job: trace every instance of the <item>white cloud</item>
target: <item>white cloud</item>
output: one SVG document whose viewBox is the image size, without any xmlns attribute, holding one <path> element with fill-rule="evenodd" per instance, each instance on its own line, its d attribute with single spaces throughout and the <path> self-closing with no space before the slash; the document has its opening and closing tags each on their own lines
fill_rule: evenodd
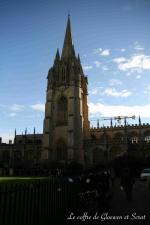
<svg viewBox="0 0 150 225">
<path fill-rule="evenodd" d="M 131 72 L 127 72 L 126 75 L 127 77 L 131 76 Z"/>
<path fill-rule="evenodd" d="M 142 115 L 142 117 L 149 118 L 150 116 L 150 105 L 145 105 L 141 106 L 137 105 L 130 106 L 120 105 L 109 105 L 98 103 L 94 103 L 90 102 L 89 105 L 90 115 L 95 116 L 93 115 L 99 113 L 99 115 L 108 117 L 115 116 L 130 116 L 134 115 L 138 117 L 140 115 Z"/>
<path fill-rule="evenodd" d="M 96 87 L 90 90 L 89 91 L 89 95 L 96 95 L 100 93 L 101 93 L 101 92 L 103 88 L 104 87 Z"/>
<path fill-rule="evenodd" d="M 10 117 L 14 117 L 18 114 L 12 112 L 12 113 L 9 114 Z"/>
<path fill-rule="evenodd" d="M 95 61 L 94 63 L 98 69 L 100 67 L 101 63 L 100 61 Z"/>
<path fill-rule="evenodd" d="M 121 52 L 125 52 L 125 48 L 121 48 L 120 50 Z"/>
<path fill-rule="evenodd" d="M 106 88 L 102 93 L 102 95 L 104 95 L 118 98 L 119 97 L 125 98 L 130 96 L 131 94 L 132 96 L 132 92 L 129 91 L 125 89 L 120 91 L 118 91 L 114 88 Z"/>
<path fill-rule="evenodd" d="M 109 56 L 110 54 L 110 50 L 108 49 L 103 49 L 105 50 L 101 50 L 100 55 L 103 56 Z"/>
<path fill-rule="evenodd" d="M 89 95 L 97 95 L 98 93 L 98 88 L 94 88 L 96 89 L 91 89 L 93 90 L 89 91 Z"/>
<path fill-rule="evenodd" d="M 141 51 L 145 49 L 139 44 L 140 43 L 136 41 L 135 43 L 134 41 L 134 49 L 138 51 Z"/>
<path fill-rule="evenodd" d="M 2 137 L 2 142 L 5 143 L 9 143 L 9 140 L 13 140 L 12 141 L 14 140 L 14 135 L 11 134 L 13 133 L 0 133 L 0 137 Z"/>
<path fill-rule="evenodd" d="M 119 58 L 114 58 L 113 61 L 117 63 L 120 63 L 125 61 L 127 60 L 123 57 L 117 57 Z"/>
<path fill-rule="evenodd" d="M 150 69 L 150 56 L 144 56 L 143 63 L 143 69 Z"/>
<path fill-rule="evenodd" d="M 122 63 L 120 60 L 120 62 L 115 59 L 113 61 L 117 63 L 118 65 L 119 70 L 123 71 L 138 72 L 142 72 L 142 70 L 150 70 L 150 56 L 147 56 L 143 54 L 136 54 L 138 55 L 134 55 L 127 59 L 123 58 L 122 61 L 123 59 Z"/>
<path fill-rule="evenodd" d="M 45 110 L 45 104 L 38 103 L 38 104 L 31 105 L 31 108 L 37 111 L 39 111 L 44 112 Z"/>
<path fill-rule="evenodd" d="M 108 71 L 110 69 L 106 66 L 103 66 L 102 69 L 104 71 Z"/>
<path fill-rule="evenodd" d="M 112 79 L 109 81 L 109 85 L 112 86 L 118 85 L 122 85 L 122 81 L 121 81 L 117 79 Z"/>
<path fill-rule="evenodd" d="M 24 106 L 22 105 L 17 104 L 13 104 L 10 108 L 11 111 L 15 112 L 19 112 L 23 110 L 24 108 Z"/>
<path fill-rule="evenodd" d="M 97 48 L 99 49 L 95 49 L 94 52 L 93 50 L 94 54 L 98 54 L 102 56 L 109 56 L 110 55 L 110 51 L 111 50 L 107 49 Z"/>
<path fill-rule="evenodd" d="M 84 66 L 83 67 L 84 70 L 89 70 L 93 68 L 93 67 L 89 65 L 86 65 Z"/>
<path fill-rule="evenodd" d="M 141 77 L 141 75 L 137 75 L 136 78 L 136 79 L 140 79 Z"/>
</svg>

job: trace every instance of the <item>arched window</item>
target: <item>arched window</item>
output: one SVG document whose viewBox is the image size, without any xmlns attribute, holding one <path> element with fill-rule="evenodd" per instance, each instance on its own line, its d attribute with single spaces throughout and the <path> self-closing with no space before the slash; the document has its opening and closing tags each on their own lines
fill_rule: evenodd
<svg viewBox="0 0 150 225">
<path fill-rule="evenodd" d="M 60 125 L 65 125 L 67 124 L 68 114 L 68 106 L 67 99 L 63 96 L 58 100 L 57 113 L 57 124 Z"/>
<path fill-rule="evenodd" d="M 67 147 L 65 141 L 63 139 L 59 139 L 57 143 L 57 160 L 60 160 L 58 161 L 63 160 L 67 160 Z"/>
</svg>

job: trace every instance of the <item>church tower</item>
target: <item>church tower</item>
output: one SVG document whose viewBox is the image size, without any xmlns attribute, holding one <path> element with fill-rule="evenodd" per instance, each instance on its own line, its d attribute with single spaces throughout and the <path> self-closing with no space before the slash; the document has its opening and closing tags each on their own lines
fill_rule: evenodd
<svg viewBox="0 0 150 225">
<path fill-rule="evenodd" d="M 89 135 L 90 127 L 88 119 L 87 91 L 87 77 L 84 75 L 79 55 L 76 56 L 72 39 L 70 16 L 68 16 L 67 26 L 65 36 L 61 57 L 57 48 L 57 50 L 53 66 L 49 69 L 47 79 L 47 92 L 45 108 L 45 114 L 43 136 L 43 145 L 42 158 L 43 160 L 65 162 L 75 161 L 84 164 L 84 140 L 88 139 Z"/>
</svg>

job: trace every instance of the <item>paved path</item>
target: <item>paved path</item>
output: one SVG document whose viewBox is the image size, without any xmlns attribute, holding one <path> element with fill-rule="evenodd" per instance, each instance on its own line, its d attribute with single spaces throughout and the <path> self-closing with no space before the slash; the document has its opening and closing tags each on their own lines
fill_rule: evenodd
<svg viewBox="0 0 150 225">
<path fill-rule="evenodd" d="M 137 179 L 133 187 L 133 200 L 129 202 L 129 201 L 126 200 L 125 193 L 120 188 L 120 180 L 118 179 L 115 184 L 114 187 L 113 191 L 114 193 L 110 203 L 111 207 L 109 214 L 115 217 L 120 216 L 118 222 L 118 218 L 114 219 L 115 224 L 148 224 L 150 225 L 150 189 L 148 189 L 144 183 Z"/>
</svg>

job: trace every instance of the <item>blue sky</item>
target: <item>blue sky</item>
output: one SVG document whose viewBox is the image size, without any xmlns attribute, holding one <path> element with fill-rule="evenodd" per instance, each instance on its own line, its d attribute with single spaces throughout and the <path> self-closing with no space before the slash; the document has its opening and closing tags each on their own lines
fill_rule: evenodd
<svg viewBox="0 0 150 225">
<path fill-rule="evenodd" d="M 68 12 L 71 14 L 71 21 L 73 37 L 76 53 L 80 54 L 82 64 L 89 81 L 89 94 L 88 98 L 91 122 L 91 125 L 99 117 L 101 125 L 108 124 L 100 118 L 107 116 L 128 116 L 140 114 L 143 122 L 150 122 L 150 85 L 149 81 L 150 67 L 150 43 L 149 39 L 150 35 L 150 0 L 79 0 L 75 1 L 71 0 L 28 0 L 24 1 L 14 0 L 0 0 L 0 27 L 1 31 L 0 40 L 0 135 L 5 141 L 13 137 L 15 127 L 18 133 L 23 133 L 26 127 L 29 133 L 33 133 L 33 128 L 36 127 L 36 132 L 41 133 L 43 130 L 44 106 L 46 95 L 47 75 L 48 69 L 52 66 L 57 47 L 62 50 Z M 136 121 L 128 120 L 129 124 Z"/>
</svg>

